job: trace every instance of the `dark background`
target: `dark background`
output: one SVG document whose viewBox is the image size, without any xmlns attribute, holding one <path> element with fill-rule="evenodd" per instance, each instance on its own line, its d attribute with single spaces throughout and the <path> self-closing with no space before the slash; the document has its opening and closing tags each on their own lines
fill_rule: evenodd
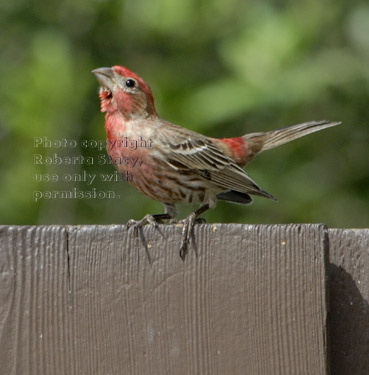
<svg viewBox="0 0 369 375">
<path fill-rule="evenodd" d="M 341 120 L 344 125 L 320 132 L 270 151 L 258 157 L 246 170 L 260 186 L 277 197 L 279 203 L 256 197 L 254 205 L 246 207 L 220 202 L 216 209 L 204 215 L 211 222 L 266 223 L 323 222 L 332 227 L 368 227 L 369 198 L 368 190 L 369 24 L 369 6 L 366 1 L 305 1 L 185 0 L 87 1 L 83 0 L 43 1 L 8 0 L 0 4 L 0 17 L 3 31 L 0 36 L 0 172 L 0 222 L 4 224 L 96 224 L 123 223 L 132 218 L 138 219 L 147 213 L 162 212 L 161 204 L 144 197 L 124 182 L 103 183 L 96 178 L 92 185 L 81 182 L 35 182 L 33 174 L 79 174 L 84 170 L 92 174 L 113 173 L 113 166 L 96 164 L 98 154 L 103 153 L 91 148 L 34 148 L 34 137 L 47 137 L 51 140 L 105 139 L 103 115 L 99 112 L 98 85 L 90 70 L 101 66 L 124 65 L 144 78 L 152 88 L 158 113 L 165 119 L 210 136 L 225 137 L 273 129 L 311 120 Z M 42 199 L 36 203 L 31 199 L 34 191 L 73 190 L 111 190 L 121 195 L 121 199 Z M 49 156 L 56 152 L 59 156 L 92 156 L 96 163 L 92 165 L 34 165 L 34 153 Z M 180 207 L 181 218 L 193 209 Z"/>
</svg>

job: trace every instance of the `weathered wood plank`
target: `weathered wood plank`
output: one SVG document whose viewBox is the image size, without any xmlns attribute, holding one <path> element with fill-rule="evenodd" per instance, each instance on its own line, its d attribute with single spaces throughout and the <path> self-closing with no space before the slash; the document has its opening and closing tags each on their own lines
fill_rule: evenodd
<svg viewBox="0 0 369 375">
<path fill-rule="evenodd" d="M 10 227 L 2 226 L 0 230 L 0 270 L 1 274 L 0 299 L 0 373 L 5 375 L 16 374 L 68 374 L 70 369 L 69 362 L 74 354 L 70 352 L 70 327 L 68 305 L 67 249 L 67 233 L 64 227 L 59 226 L 37 227 Z"/>
<path fill-rule="evenodd" d="M 321 225 L 256 226 L 224 224 L 197 226 L 195 232 L 197 252 L 191 251 L 184 263 L 178 256 L 181 229 L 174 226 L 160 227 L 161 233 L 152 228 L 144 228 L 142 233 L 146 247 L 123 226 L 92 226 L 68 227 L 68 234 L 63 227 L 3 228 L 1 232 L 0 266 L 5 270 L 8 289 L 1 297 L 2 313 L 0 323 L 0 349 L 6 352 L 7 374 L 222 374 L 327 374 L 326 324 L 327 310 L 326 298 L 327 230 Z"/>
<path fill-rule="evenodd" d="M 329 325 L 331 349 L 331 369 L 333 375 L 344 375 L 348 374 L 359 375 L 367 375 L 369 371 L 369 256 L 369 229 L 329 229 L 330 279 L 330 314 Z"/>
</svg>

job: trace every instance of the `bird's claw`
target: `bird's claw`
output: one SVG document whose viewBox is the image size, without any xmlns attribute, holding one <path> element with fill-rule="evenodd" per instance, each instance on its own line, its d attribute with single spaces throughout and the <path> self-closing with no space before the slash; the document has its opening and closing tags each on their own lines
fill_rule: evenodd
<svg viewBox="0 0 369 375">
<path fill-rule="evenodd" d="M 185 260 L 186 255 L 188 251 L 188 245 L 189 245 L 195 224 L 202 224 L 207 222 L 204 218 L 197 218 L 197 217 L 196 213 L 192 213 L 185 219 L 181 221 L 183 225 L 182 234 L 182 239 L 180 247 L 180 256 L 183 261 Z"/>
<path fill-rule="evenodd" d="M 182 239 L 180 247 L 180 257 L 184 260 L 186 255 L 188 251 L 188 247 L 193 231 L 194 225 L 197 223 L 206 223 L 205 219 L 201 218 L 198 218 L 198 215 L 205 211 L 209 207 L 206 205 L 188 216 L 186 219 L 179 221 L 183 224 L 182 235 Z M 149 214 L 145 216 L 145 217 L 138 221 L 132 219 L 127 222 L 128 229 L 133 229 L 135 236 L 138 236 L 138 230 L 142 227 L 146 225 L 151 225 L 158 229 L 158 224 L 165 221 L 169 224 L 179 223 L 167 213 L 162 214 L 157 214 L 153 215 Z"/>
<path fill-rule="evenodd" d="M 129 229 L 133 229 L 135 235 L 137 236 L 138 234 L 138 230 L 144 226 L 147 225 L 151 225 L 155 227 L 156 229 L 158 226 L 158 221 L 161 221 L 157 219 L 153 216 L 154 215 L 148 214 L 140 220 L 138 221 L 131 219 L 127 222 L 127 226 Z"/>
</svg>

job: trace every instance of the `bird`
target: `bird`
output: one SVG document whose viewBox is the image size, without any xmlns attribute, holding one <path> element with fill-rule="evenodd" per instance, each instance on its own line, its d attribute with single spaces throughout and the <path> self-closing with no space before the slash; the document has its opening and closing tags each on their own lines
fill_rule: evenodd
<svg viewBox="0 0 369 375">
<path fill-rule="evenodd" d="M 157 227 L 159 223 L 176 222 L 177 212 L 176 203 L 197 203 L 200 207 L 183 220 L 182 239 L 180 246 L 180 257 L 184 260 L 187 252 L 195 223 L 203 221 L 199 216 L 207 210 L 215 208 L 217 201 L 222 200 L 233 203 L 248 205 L 253 202 L 252 195 L 277 200 L 274 196 L 259 187 L 243 168 L 259 154 L 311 133 L 341 124 L 339 121 L 310 121 L 276 130 L 252 133 L 232 138 L 212 138 L 172 123 L 159 117 L 156 111 L 152 92 L 148 84 L 139 76 L 123 66 L 116 65 L 111 67 L 103 67 L 92 70 L 100 86 L 99 93 L 101 112 L 105 113 L 106 148 L 112 163 L 119 173 L 128 177 L 127 181 L 136 189 L 151 199 L 163 203 L 165 212 L 161 214 L 148 214 L 139 221 L 131 220 L 127 224 L 137 230 L 148 223 Z M 130 160 L 140 161 L 134 167 Z M 141 147 L 137 147 L 137 141 L 141 142 Z"/>
</svg>

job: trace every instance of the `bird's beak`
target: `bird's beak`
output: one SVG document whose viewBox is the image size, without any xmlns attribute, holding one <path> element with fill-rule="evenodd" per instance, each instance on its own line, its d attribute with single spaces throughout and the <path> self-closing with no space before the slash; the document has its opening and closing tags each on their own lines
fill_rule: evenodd
<svg viewBox="0 0 369 375">
<path fill-rule="evenodd" d="M 114 86 L 114 82 L 113 80 L 115 73 L 113 69 L 112 68 L 102 67 L 103 68 L 98 68 L 93 70 L 92 72 L 96 77 L 100 85 L 104 88 L 106 88 L 112 91 Z"/>
</svg>

